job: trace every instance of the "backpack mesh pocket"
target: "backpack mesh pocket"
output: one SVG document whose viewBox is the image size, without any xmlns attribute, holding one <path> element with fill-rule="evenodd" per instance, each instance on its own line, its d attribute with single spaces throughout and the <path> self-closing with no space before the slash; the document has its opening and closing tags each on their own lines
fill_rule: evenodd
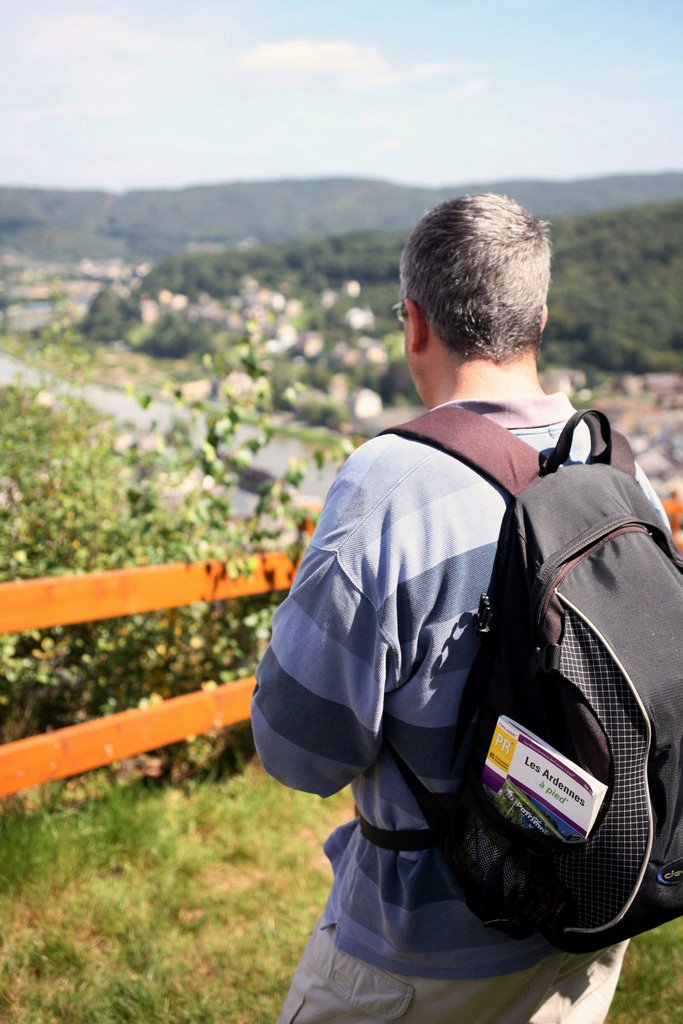
<svg viewBox="0 0 683 1024">
<path fill-rule="evenodd" d="M 475 814 L 471 814 L 463 832 L 454 840 L 450 850 L 446 851 L 462 880 L 470 909 L 488 924 L 493 924 L 518 938 L 527 937 L 541 925 L 556 924 L 567 913 L 568 893 L 555 872 L 552 859 L 547 852 L 535 854 L 524 843 L 514 841 L 500 834 L 486 821 Z"/>
<path fill-rule="evenodd" d="M 649 848 L 650 818 L 646 781 L 648 744 L 647 731 L 640 706 L 620 668 L 583 620 L 570 607 L 566 612 L 560 671 L 585 695 L 611 743 L 614 772 L 606 810 L 586 845 L 565 850 L 557 846 L 534 852 L 527 844 L 497 830 L 484 814 L 476 813 L 477 797 L 468 802 L 470 813 L 463 828 L 452 837 L 447 854 L 460 874 L 471 909 L 483 919 L 520 938 L 538 929 L 601 930 L 620 917 L 638 888 Z M 473 780 L 469 780 L 466 787 L 472 794 Z"/>
</svg>

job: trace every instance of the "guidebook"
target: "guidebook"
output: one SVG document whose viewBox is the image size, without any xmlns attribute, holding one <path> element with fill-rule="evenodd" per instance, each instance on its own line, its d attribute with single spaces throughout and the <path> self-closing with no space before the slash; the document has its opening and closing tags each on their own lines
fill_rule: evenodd
<svg viewBox="0 0 683 1024">
<path fill-rule="evenodd" d="M 576 842 L 588 837 L 608 787 L 531 732 L 505 716 L 499 716 L 482 774 L 482 782 L 487 794 L 500 814 L 525 829 L 535 830 L 567 842 Z"/>
</svg>

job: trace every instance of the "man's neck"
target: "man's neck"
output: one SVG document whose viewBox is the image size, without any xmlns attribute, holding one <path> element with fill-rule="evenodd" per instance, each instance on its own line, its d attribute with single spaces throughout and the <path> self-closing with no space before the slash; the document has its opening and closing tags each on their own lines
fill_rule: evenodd
<svg viewBox="0 0 683 1024">
<path fill-rule="evenodd" d="M 537 365 L 537 352 L 533 349 L 525 349 L 521 355 L 504 363 L 496 363 L 489 359 L 459 354 L 446 347 L 425 318 L 417 304 L 407 298 L 406 303 L 408 319 L 405 325 L 405 350 L 409 369 L 418 394 L 426 407 L 430 409 L 447 402 L 486 399 L 538 398 L 544 394 L 538 378 Z"/>
<path fill-rule="evenodd" d="M 535 358 L 525 357 L 502 364 L 497 364 L 485 359 L 469 359 L 443 367 L 444 373 L 434 375 L 430 381 L 425 382 L 423 400 L 429 409 L 450 401 L 461 401 L 483 399 L 502 399 L 539 397 L 544 395 L 538 376 Z"/>
</svg>

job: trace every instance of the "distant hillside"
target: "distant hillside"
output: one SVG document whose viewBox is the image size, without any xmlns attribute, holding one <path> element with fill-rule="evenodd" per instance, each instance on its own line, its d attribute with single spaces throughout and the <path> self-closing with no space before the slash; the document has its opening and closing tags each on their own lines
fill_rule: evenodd
<svg viewBox="0 0 683 1024">
<path fill-rule="evenodd" d="M 613 371 L 683 370 L 683 201 L 621 211 L 553 219 L 552 232 L 554 246 L 553 277 L 549 300 L 550 318 L 543 345 L 544 364 L 570 365 Z M 338 288 L 351 277 L 362 284 L 362 302 L 374 310 L 378 336 L 397 327 L 389 311 L 398 294 L 398 262 L 406 232 L 389 235 L 368 233 L 274 245 L 177 255 L 156 265 L 141 286 L 152 296 L 165 288 L 188 295 L 193 302 L 204 292 L 222 299 L 238 292 L 243 275 L 254 276 L 260 284 L 303 297 L 308 307 L 313 308 L 322 288 Z"/>
<path fill-rule="evenodd" d="M 198 245 L 233 245 L 249 237 L 267 243 L 343 234 L 356 231 L 402 232 L 411 227 L 426 209 L 449 197 L 480 191 L 495 191 L 510 194 L 539 215 L 580 214 L 683 199 L 683 172 L 605 177 L 567 182 L 539 181 L 506 181 L 473 183 L 435 189 L 408 187 L 380 181 L 356 179 L 318 179 L 198 186 L 184 189 L 132 191 L 119 195 L 106 192 L 0 188 L 0 250 L 53 260 L 120 255 L 136 259 L 155 259 Z"/>
<path fill-rule="evenodd" d="M 586 217 L 553 220 L 554 253 L 553 276 L 549 299 L 550 317 L 544 340 L 545 357 L 559 364 L 591 366 L 610 371 L 683 371 L 683 201 Z"/>
</svg>

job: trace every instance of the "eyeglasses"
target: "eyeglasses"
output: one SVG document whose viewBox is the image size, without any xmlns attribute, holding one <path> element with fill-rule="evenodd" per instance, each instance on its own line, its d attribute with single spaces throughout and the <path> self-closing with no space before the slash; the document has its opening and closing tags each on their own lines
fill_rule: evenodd
<svg viewBox="0 0 683 1024">
<path fill-rule="evenodd" d="M 392 306 L 392 311 L 396 316 L 399 323 L 403 323 L 407 317 L 407 309 L 405 300 L 402 300 Z"/>
</svg>

